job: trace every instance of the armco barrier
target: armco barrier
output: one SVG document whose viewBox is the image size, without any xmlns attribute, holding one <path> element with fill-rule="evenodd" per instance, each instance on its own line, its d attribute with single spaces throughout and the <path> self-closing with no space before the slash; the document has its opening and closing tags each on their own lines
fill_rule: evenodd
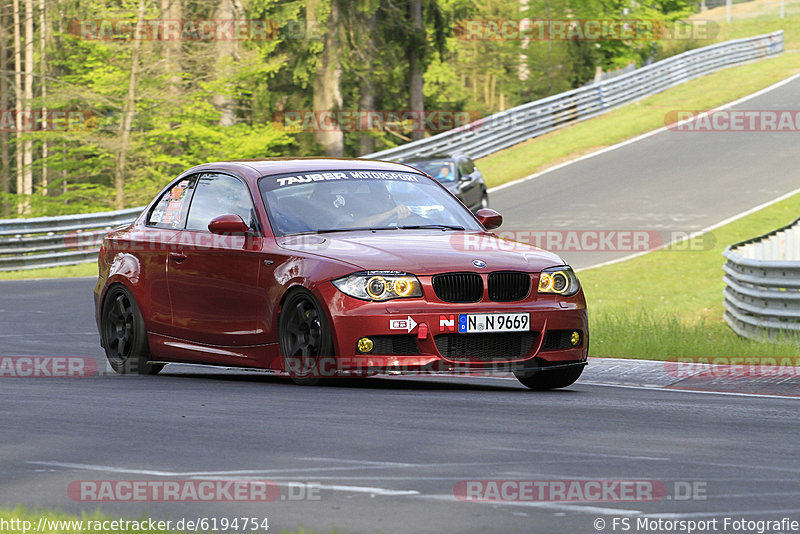
<svg viewBox="0 0 800 534">
<path fill-rule="evenodd" d="M 361 157 L 394 161 L 441 152 L 462 152 L 476 159 L 573 123 L 594 117 L 612 109 L 722 68 L 781 53 L 784 48 L 783 31 L 720 43 L 686 52 L 635 70 L 626 74 L 519 106 L 453 130 Z M 29 269 L 94 261 L 104 230 L 132 221 L 142 208 L 111 212 L 30 219 L 0 220 L 0 271 Z M 74 232 L 95 232 L 81 235 Z M 75 241 L 81 244 L 76 250 Z"/>
<path fill-rule="evenodd" d="M 797 336 L 800 340 L 800 218 L 789 225 L 762 236 L 728 247 L 723 253 L 727 260 L 724 266 L 724 318 L 734 331 L 746 338 L 778 339 Z"/>
<path fill-rule="evenodd" d="M 0 220 L 0 271 L 21 270 L 75 264 L 96 261 L 99 247 L 103 237 L 111 228 L 132 222 L 144 208 L 140 207 L 118 211 L 51 217 Z"/>
<path fill-rule="evenodd" d="M 521 105 L 449 131 L 393 148 L 362 156 L 363 158 L 399 161 L 409 158 L 437 153 L 462 152 L 476 159 L 576 122 L 595 117 L 612 109 L 726 67 L 765 57 L 780 54 L 784 48 L 783 30 L 774 33 L 720 43 L 682 53 L 614 78 Z"/>
</svg>

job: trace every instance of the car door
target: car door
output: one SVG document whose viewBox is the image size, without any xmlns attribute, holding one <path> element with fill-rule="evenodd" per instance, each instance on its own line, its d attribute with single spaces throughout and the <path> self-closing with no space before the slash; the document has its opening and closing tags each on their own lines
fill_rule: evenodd
<svg viewBox="0 0 800 534">
<path fill-rule="evenodd" d="M 459 193 L 462 200 L 470 209 L 474 209 L 480 201 L 482 194 L 482 190 L 479 182 L 474 175 L 476 171 L 475 167 L 471 160 L 465 157 L 460 157 L 456 160 L 459 176 Z"/>
<path fill-rule="evenodd" d="M 131 251 L 138 259 L 143 285 L 147 292 L 147 299 L 141 304 L 147 306 L 144 315 L 148 331 L 161 334 L 168 334 L 172 327 L 172 310 L 167 281 L 167 271 L 170 254 L 177 252 L 179 236 L 185 224 L 196 176 L 190 175 L 180 179 L 169 187 L 153 205 L 147 215 L 144 228 L 136 232 L 133 238 L 136 247 Z"/>
<path fill-rule="evenodd" d="M 263 313 L 264 293 L 259 286 L 259 273 L 261 261 L 262 238 L 249 189 L 239 178 L 224 173 L 206 172 L 198 176 L 188 213 L 185 228 L 181 233 L 176 250 L 170 254 L 167 269 L 168 286 L 172 304 L 172 334 L 176 337 L 198 343 L 226 346 L 239 346 L 261 344 L 265 339 L 259 316 Z M 214 235 L 207 229 L 210 220 L 225 214 L 239 215 L 253 230 L 246 235 Z"/>
</svg>

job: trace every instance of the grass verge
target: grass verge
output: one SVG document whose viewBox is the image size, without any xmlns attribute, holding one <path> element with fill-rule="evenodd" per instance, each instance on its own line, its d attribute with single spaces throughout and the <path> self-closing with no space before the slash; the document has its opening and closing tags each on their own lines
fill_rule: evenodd
<svg viewBox="0 0 800 534">
<path fill-rule="evenodd" d="M 62 266 L 47 268 L 16 271 L 8 271 L 0 272 L 0 280 L 18 280 L 29 279 L 52 278 L 81 277 L 86 277 L 97 276 L 97 262 L 93 262 L 76 265 Z"/>
<path fill-rule="evenodd" d="M 786 52 L 779 57 L 721 70 L 622 107 L 595 118 L 561 129 L 480 159 L 477 163 L 489 187 L 500 185 L 544 170 L 555 165 L 615 144 L 664 126 L 666 113 L 673 110 L 700 110 L 714 108 L 760 90 L 800 72 L 800 1 L 787 1 L 787 17 L 780 20 L 770 1 L 763 1 L 741 8 L 747 16 L 734 14 L 731 25 L 725 24 L 724 19 L 719 20 L 718 9 L 700 14 L 696 18 L 715 20 L 721 27 L 716 42 L 784 30 Z M 759 4 L 766 10 L 764 14 L 756 15 Z"/>
<path fill-rule="evenodd" d="M 590 321 L 590 356 L 599 356 L 665 360 L 677 357 L 739 357 L 792 358 L 800 366 L 800 347 L 797 342 L 767 343 L 747 340 L 736 335 L 723 320 L 723 252 L 726 246 L 763 234 L 794 221 L 800 211 L 800 193 L 699 237 L 688 244 L 680 244 L 619 263 L 581 271 L 579 276 L 586 295 Z"/>
</svg>

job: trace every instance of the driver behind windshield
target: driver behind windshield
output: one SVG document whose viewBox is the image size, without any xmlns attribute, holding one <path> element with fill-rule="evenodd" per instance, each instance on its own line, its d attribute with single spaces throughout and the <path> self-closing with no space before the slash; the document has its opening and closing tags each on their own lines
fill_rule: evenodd
<svg viewBox="0 0 800 534">
<path fill-rule="evenodd" d="M 364 201 L 360 202 L 355 206 L 354 223 L 355 227 L 366 227 L 381 226 L 400 222 L 412 215 L 412 211 L 407 205 L 395 203 L 390 194 L 383 183 L 371 183 L 369 186 L 369 201 Z"/>
<path fill-rule="evenodd" d="M 444 165 L 440 168 L 439 172 L 435 178 L 440 181 L 449 181 L 453 178 L 450 175 L 450 169 L 449 165 Z"/>
</svg>

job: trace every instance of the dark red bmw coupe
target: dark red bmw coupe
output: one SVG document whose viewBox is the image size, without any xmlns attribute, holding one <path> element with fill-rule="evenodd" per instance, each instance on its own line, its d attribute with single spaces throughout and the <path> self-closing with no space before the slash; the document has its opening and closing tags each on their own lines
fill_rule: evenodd
<svg viewBox="0 0 800 534">
<path fill-rule="evenodd" d="M 475 216 L 435 180 L 406 165 L 375 161 L 334 159 L 284 159 L 204 164 L 185 171 L 164 188 L 131 225 L 109 232 L 99 253 L 99 278 L 94 293 L 101 342 L 111 366 L 119 373 L 155 374 L 171 362 L 268 369 L 286 373 L 300 384 L 313 384 L 326 377 L 403 373 L 470 373 L 510 371 L 525 385 L 534 389 L 566 387 L 578 379 L 586 362 L 588 338 L 585 299 L 575 274 L 557 255 L 523 244 L 502 240 L 490 232 L 502 223 L 500 214 L 484 208 Z"/>
</svg>

